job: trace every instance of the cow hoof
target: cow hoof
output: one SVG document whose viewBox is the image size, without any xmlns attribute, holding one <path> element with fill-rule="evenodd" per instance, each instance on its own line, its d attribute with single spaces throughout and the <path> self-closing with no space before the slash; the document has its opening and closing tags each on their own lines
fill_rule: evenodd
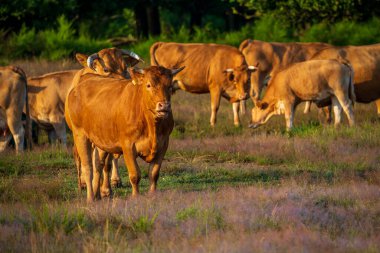
<svg viewBox="0 0 380 253">
<path fill-rule="evenodd" d="M 101 198 L 110 198 L 112 197 L 112 193 L 111 189 L 104 189 L 106 190 L 101 190 Z"/>
<path fill-rule="evenodd" d="M 120 179 L 115 179 L 111 181 L 111 186 L 114 188 L 121 188 L 122 187 L 122 183 Z"/>
</svg>

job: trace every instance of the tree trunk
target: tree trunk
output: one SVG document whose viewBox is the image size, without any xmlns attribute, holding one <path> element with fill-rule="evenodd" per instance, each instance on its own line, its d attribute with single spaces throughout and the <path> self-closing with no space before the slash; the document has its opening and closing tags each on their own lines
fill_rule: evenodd
<svg viewBox="0 0 380 253">
<path fill-rule="evenodd" d="M 153 2 L 153 4 L 149 6 L 148 5 L 146 10 L 147 14 L 147 20 L 148 24 L 149 34 L 155 36 L 160 35 L 161 31 L 160 22 L 159 10 L 158 5 Z"/>
<path fill-rule="evenodd" d="M 146 1 L 138 1 L 138 2 L 135 7 L 134 10 L 136 22 L 136 29 L 137 37 L 140 38 L 147 38 L 149 33 L 148 26 L 147 18 L 146 5 Z"/>
</svg>

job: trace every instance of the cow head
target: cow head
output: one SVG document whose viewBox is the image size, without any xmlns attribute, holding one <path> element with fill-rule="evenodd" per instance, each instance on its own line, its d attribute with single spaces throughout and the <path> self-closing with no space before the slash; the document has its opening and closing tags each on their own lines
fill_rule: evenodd
<svg viewBox="0 0 380 253">
<path fill-rule="evenodd" d="M 131 51 L 122 49 L 114 48 L 108 48 L 100 51 L 89 56 L 83 54 L 77 53 L 76 57 L 79 63 L 86 68 L 97 74 L 104 76 L 110 76 L 115 74 L 130 79 L 127 69 L 129 67 L 133 67 L 138 63 L 143 61 L 138 55 Z"/>
<path fill-rule="evenodd" d="M 251 122 L 249 126 L 251 128 L 256 128 L 264 124 L 274 115 L 282 114 L 284 111 L 284 107 L 282 102 L 280 101 L 272 100 L 268 102 L 257 100 L 255 106 L 252 110 L 252 115 Z"/>
<path fill-rule="evenodd" d="M 184 69 L 183 67 L 176 69 L 167 69 L 163 67 L 159 66 L 152 66 L 145 69 L 129 68 L 128 70 L 132 79 L 133 84 L 137 85 L 141 85 L 142 95 L 141 93 L 142 100 L 147 110 L 152 111 L 154 118 L 158 119 L 167 118 L 171 113 L 171 98 L 173 86 L 172 84 L 172 80 L 175 75 Z"/>
<path fill-rule="evenodd" d="M 224 92 L 223 96 L 228 97 L 231 103 L 241 101 L 239 100 L 244 100 L 248 98 L 249 82 L 249 76 L 251 72 L 252 70 L 253 72 L 253 66 L 248 66 L 244 64 L 245 65 L 239 66 L 241 67 L 231 68 L 226 69 L 222 72 L 225 74 L 226 78 L 227 85 L 224 88 Z"/>
</svg>

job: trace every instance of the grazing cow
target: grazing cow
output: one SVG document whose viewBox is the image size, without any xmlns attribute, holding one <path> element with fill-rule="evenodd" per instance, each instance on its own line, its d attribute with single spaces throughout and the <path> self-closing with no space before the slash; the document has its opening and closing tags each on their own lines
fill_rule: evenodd
<svg viewBox="0 0 380 253">
<path fill-rule="evenodd" d="M 170 101 L 172 90 L 172 77 L 184 68 L 170 70 L 162 67 L 154 66 L 149 68 L 141 70 L 130 69 L 131 80 L 104 77 L 92 74 L 87 74 L 80 76 L 77 85 L 70 90 L 66 100 L 65 116 L 69 126 L 73 132 L 74 141 L 80 160 L 82 171 L 84 175 L 87 189 L 87 199 L 90 203 L 94 198 L 94 194 L 99 192 L 100 171 L 96 168 L 94 172 L 94 186 L 91 182 L 93 178 L 91 148 L 92 143 L 100 149 L 108 153 L 117 154 L 123 153 L 132 186 L 132 193 L 135 197 L 139 192 L 138 186 L 141 175 L 136 159 L 138 156 L 152 165 L 149 171 L 150 185 L 150 191 L 154 192 L 156 188 L 160 167 L 168 146 L 169 137 L 174 125 Z"/>
<path fill-rule="evenodd" d="M 21 68 L 13 66 L 8 66 L 6 67 L 0 67 L 0 128 L 1 132 L 0 141 L 0 151 L 4 151 L 12 135 L 15 142 L 16 150 L 17 153 L 21 152 L 24 148 L 24 136 L 26 131 L 27 146 L 31 149 L 30 122 L 27 89 L 27 81 L 25 73 Z M 22 122 L 22 115 L 24 106 L 26 109 L 26 124 L 25 131 Z"/>
<path fill-rule="evenodd" d="M 266 78 L 270 73 L 274 73 L 291 65 L 294 63 L 300 62 L 308 60 L 319 51 L 326 48 L 331 47 L 331 45 L 323 43 L 273 43 L 247 39 L 240 44 L 239 49 L 244 56 L 248 64 L 256 66 L 256 70 L 251 74 L 250 81 L 250 95 L 254 103 L 259 99 L 262 90 L 266 82 Z"/>
<path fill-rule="evenodd" d="M 312 59 L 343 59 L 349 61 L 355 73 L 354 78 L 356 101 L 362 103 L 368 103 L 376 101 L 378 115 L 380 118 L 380 44 L 373 44 L 375 45 L 359 46 L 353 46 L 337 47 L 327 48 L 315 54 Z"/>
<path fill-rule="evenodd" d="M 207 44 L 190 44 L 172 43 L 156 42 L 150 49 L 151 65 L 156 66 L 162 66 L 166 68 L 176 68 L 179 66 L 186 66 L 186 69 L 179 74 L 174 80 L 175 84 L 181 89 L 195 94 L 210 93 L 211 101 L 211 113 L 210 123 L 213 127 L 216 122 L 216 113 L 218 111 L 221 95 L 232 103 L 247 99 L 249 73 L 253 68 L 253 66 L 248 66 L 245 61 L 244 56 L 235 48 L 227 45 Z M 234 124 L 239 126 L 240 122 L 238 113 L 234 109 Z"/>
<path fill-rule="evenodd" d="M 49 139 L 53 141 L 57 137 L 63 147 L 66 147 L 66 128 L 64 114 L 64 105 L 67 94 L 73 79 L 78 70 L 70 70 L 68 71 L 64 71 L 51 73 L 36 77 L 32 77 L 28 79 L 28 90 L 30 113 L 31 118 L 37 123 L 39 127 L 48 131 Z"/>
<path fill-rule="evenodd" d="M 302 101 L 314 101 L 317 105 L 327 100 L 331 99 L 334 110 L 335 118 L 335 125 L 339 124 L 341 120 L 341 111 L 342 107 L 348 118 L 350 126 L 354 125 L 353 104 L 355 97 L 353 82 L 353 70 L 348 64 L 344 64 L 334 60 L 313 60 L 297 63 L 279 72 L 270 79 L 267 90 L 262 100 L 257 100 L 256 105 L 252 110 L 252 120 L 250 127 L 255 128 L 265 123 L 274 115 L 285 114 L 287 130 L 290 130 L 293 126 L 293 122 L 295 107 Z"/>
</svg>

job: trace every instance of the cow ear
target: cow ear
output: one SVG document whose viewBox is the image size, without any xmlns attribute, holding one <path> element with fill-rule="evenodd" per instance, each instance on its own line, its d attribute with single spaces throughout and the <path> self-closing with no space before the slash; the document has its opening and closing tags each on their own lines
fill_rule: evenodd
<svg viewBox="0 0 380 253">
<path fill-rule="evenodd" d="M 135 68 L 128 68 L 128 71 L 131 77 L 132 81 L 133 84 L 135 85 L 142 84 L 142 82 L 144 75 L 144 71 L 143 69 Z"/>
<path fill-rule="evenodd" d="M 76 57 L 77 60 L 80 64 L 81 65 L 84 67 L 87 67 L 87 62 L 88 56 L 84 54 L 80 53 L 76 53 L 75 57 Z"/>
</svg>

